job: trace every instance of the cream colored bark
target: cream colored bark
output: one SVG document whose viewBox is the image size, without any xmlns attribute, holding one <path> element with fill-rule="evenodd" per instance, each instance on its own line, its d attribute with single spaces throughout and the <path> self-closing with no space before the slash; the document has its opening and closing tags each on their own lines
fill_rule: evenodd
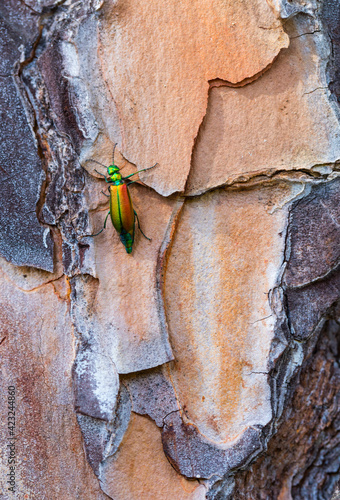
<svg viewBox="0 0 340 500">
<path fill-rule="evenodd" d="M 335 483 L 338 463 L 335 451 L 337 412 L 335 389 L 340 376 L 335 353 L 340 285 L 338 268 L 340 131 L 336 95 L 329 83 L 332 58 L 327 15 L 319 11 L 317 2 L 246 0 L 196 0 L 192 1 L 116 0 L 54 3 L 42 0 L 16 4 L 0 7 L 0 19 L 4 32 L 2 109 L 9 109 L 1 152 L 2 207 L 0 239 L 1 309 L 2 395 L 14 384 L 17 389 L 18 420 L 17 491 L 23 498 L 111 498 L 118 500 L 233 498 L 319 498 L 305 485 L 313 481 L 326 497 Z M 128 255 L 109 219 L 107 229 L 95 238 L 87 236 L 100 230 L 108 210 L 103 174 L 113 161 L 127 175 L 158 163 L 152 170 L 141 174 L 129 189 L 142 229 L 151 241 L 143 237 L 137 225 L 133 253 Z M 0 480 L 5 491 L 8 465 L 4 455 Z M 0 442 L 6 448 L 7 430 L 4 410 Z M 22 192 L 25 179 L 25 200 L 13 205 Z M 309 399 L 310 383 L 317 388 Z"/>
</svg>

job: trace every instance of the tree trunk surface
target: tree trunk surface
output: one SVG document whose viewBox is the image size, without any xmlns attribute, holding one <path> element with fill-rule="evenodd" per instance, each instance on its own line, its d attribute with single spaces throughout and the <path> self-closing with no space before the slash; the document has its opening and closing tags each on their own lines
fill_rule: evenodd
<svg viewBox="0 0 340 500">
<path fill-rule="evenodd" d="M 226 500 L 340 499 L 337 487 L 340 474 L 340 122 L 340 13 L 338 0 L 207 0 L 167 2 L 156 0 L 9 0 L 0 4 L 0 252 L 1 454 L 0 495 L 3 499 Z M 121 185 L 116 209 L 109 165 L 116 165 L 123 177 L 135 182 L 128 187 L 138 220 L 123 201 Z M 111 193 L 111 221 L 98 236 L 110 207 L 107 194 Z M 132 253 L 125 251 L 131 234 L 134 238 Z"/>
</svg>

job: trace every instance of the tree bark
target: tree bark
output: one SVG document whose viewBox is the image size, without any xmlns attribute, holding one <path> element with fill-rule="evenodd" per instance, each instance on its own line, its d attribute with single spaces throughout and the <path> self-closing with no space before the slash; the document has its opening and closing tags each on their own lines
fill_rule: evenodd
<svg viewBox="0 0 340 500">
<path fill-rule="evenodd" d="M 105 0 L 68 1 L 38 0 L 10 0 L 0 5 L 1 52 L 0 57 L 0 193 L 0 326 L 2 417 L 0 440 L 2 449 L 0 484 L 5 498 L 155 500 L 331 499 L 340 476 L 339 336 L 340 300 L 340 137 L 339 114 L 340 15 L 337 1 L 263 0 L 206 0 L 177 2 Z M 110 224 L 98 237 L 108 210 L 105 176 L 113 163 L 125 178 L 143 169 L 129 189 L 137 214 L 132 255 L 127 254 L 118 233 Z"/>
</svg>

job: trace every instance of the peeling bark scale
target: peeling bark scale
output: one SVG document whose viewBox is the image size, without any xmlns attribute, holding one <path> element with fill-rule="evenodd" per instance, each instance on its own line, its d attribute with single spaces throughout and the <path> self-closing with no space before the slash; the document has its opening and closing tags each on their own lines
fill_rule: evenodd
<svg viewBox="0 0 340 500">
<path fill-rule="evenodd" d="M 1 424 L 1 498 L 152 500 L 331 499 L 340 475 L 340 169 L 340 12 L 338 0 L 184 0 L 177 2 L 153 0 L 9 0 L 0 4 L 0 276 Z M 137 231 L 132 255 L 127 255 L 111 225 L 96 238 L 89 238 L 102 227 L 108 204 L 103 194 L 103 169 L 89 159 L 109 166 L 117 142 L 115 161 L 125 176 L 159 162 L 159 167 L 142 174 L 129 190 L 149 242 Z M 15 493 L 9 490 L 7 387 L 16 386 Z"/>
</svg>

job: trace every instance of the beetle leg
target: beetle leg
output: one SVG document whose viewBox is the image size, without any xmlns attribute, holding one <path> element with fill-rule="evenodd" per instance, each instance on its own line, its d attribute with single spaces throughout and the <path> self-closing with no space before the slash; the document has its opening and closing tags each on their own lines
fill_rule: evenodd
<svg viewBox="0 0 340 500">
<path fill-rule="evenodd" d="M 138 227 L 139 229 L 142 234 L 147 240 L 151 241 L 151 238 L 147 237 L 142 230 L 140 226 L 140 224 L 138 216 L 135 210 L 134 212 L 136 219 L 137 217 Z"/>
<path fill-rule="evenodd" d="M 101 176 L 106 178 L 105 174 L 103 174 L 96 169 L 94 171 L 100 175 Z"/>
<path fill-rule="evenodd" d="M 95 169 L 94 171 L 103 177 L 104 177 L 106 182 L 108 183 L 112 182 L 106 177 L 107 176 L 101 173 Z"/>
<path fill-rule="evenodd" d="M 97 171 L 99 170 L 94 169 L 95 172 L 103 177 L 104 177 L 105 181 L 105 182 L 109 182 L 109 183 L 112 181 L 108 180 L 109 179 L 105 176 L 107 175 L 105 175 L 100 172 Z"/>
<path fill-rule="evenodd" d="M 103 227 L 100 231 L 94 234 L 88 235 L 86 236 L 93 237 L 97 236 L 103 232 L 104 228 Z"/>
<path fill-rule="evenodd" d="M 104 229 L 106 229 L 106 225 L 109 214 L 110 216 L 110 211 L 109 211 L 105 219 L 103 228 L 97 233 L 89 235 L 86 236 L 90 237 L 94 237 L 98 235 L 102 232 L 103 232 Z"/>
<path fill-rule="evenodd" d="M 105 219 L 103 229 L 106 229 L 106 226 L 107 220 L 110 214 L 110 211 L 109 211 Z"/>
<path fill-rule="evenodd" d="M 146 171 L 151 169 L 157 166 L 158 164 L 157 162 L 156 164 L 150 167 L 143 169 L 137 171 L 123 178 L 126 179 L 127 179 L 138 173 Z"/>
<path fill-rule="evenodd" d="M 106 194 L 102 189 L 101 192 L 104 196 L 105 196 L 109 198 L 110 198 L 110 195 Z"/>
</svg>

